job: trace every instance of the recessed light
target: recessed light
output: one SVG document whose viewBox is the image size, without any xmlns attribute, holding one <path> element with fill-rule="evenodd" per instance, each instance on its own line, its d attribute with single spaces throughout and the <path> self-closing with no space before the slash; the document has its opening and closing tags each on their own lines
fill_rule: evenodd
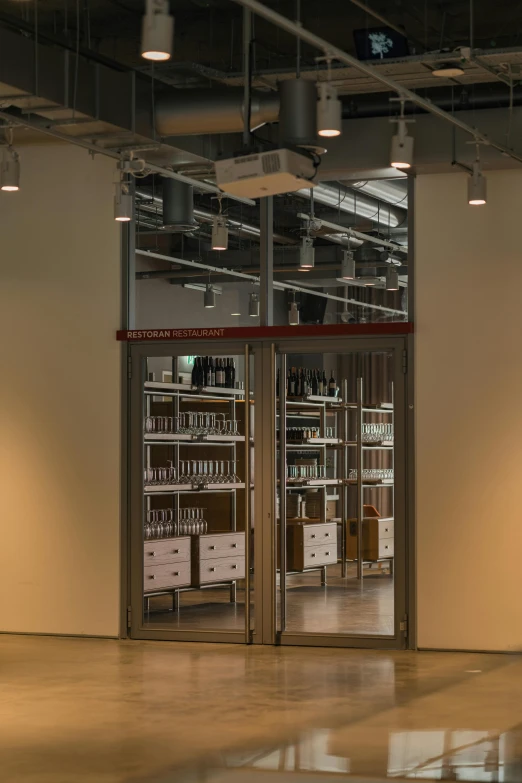
<svg viewBox="0 0 522 783">
<path fill-rule="evenodd" d="M 441 78 L 455 78 L 464 75 L 464 70 L 457 65 L 451 64 L 442 64 L 437 68 L 432 71 L 432 75 Z"/>
</svg>

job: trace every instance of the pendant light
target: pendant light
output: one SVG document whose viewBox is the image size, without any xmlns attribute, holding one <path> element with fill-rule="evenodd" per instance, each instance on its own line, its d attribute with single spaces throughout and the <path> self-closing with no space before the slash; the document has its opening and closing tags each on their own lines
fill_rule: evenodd
<svg viewBox="0 0 522 783">
<path fill-rule="evenodd" d="M 145 11 L 142 22 L 141 55 L 145 59 L 158 62 L 170 60 L 172 54 L 174 27 L 174 19 L 169 13 L 169 7 L 168 0 L 146 0 Z"/>
<path fill-rule="evenodd" d="M 249 317 L 259 317 L 260 313 L 260 308 L 259 295 L 255 292 L 251 292 L 249 298 Z"/>
<path fill-rule="evenodd" d="M 308 234 L 302 238 L 302 244 L 300 249 L 299 262 L 299 271 L 309 271 L 314 267 L 315 261 L 315 249 L 313 244 L 313 240 Z"/>
<path fill-rule="evenodd" d="M 298 306 L 295 297 L 295 293 L 293 290 L 290 294 L 289 308 L 288 321 L 289 325 L 299 325 L 300 320 Z"/>
<path fill-rule="evenodd" d="M 114 219 L 118 222 L 128 222 L 132 220 L 133 216 L 133 197 L 130 191 L 129 184 L 122 179 L 120 182 L 116 183 L 114 201 Z"/>
<path fill-rule="evenodd" d="M 20 168 L 19 156 L 15 149 L 11 147 L 12 139 L 12 129 L 9 129 L 8 146 L 4 148 L 0 162 L 0 190 L 8 192 L 15 192 L 19 190 Z"/>
<path fill-rule="evenodd" d="M 204 294 L 204 308 L 214 308 L 216 303 L 215 300 L 215 293 L 210 283 L 206 287 Z"/>
<path fill-rule="evenodd" d="M 228 229 L 225 217 L 221 215 L 216 215 L 213 217 L 212 230 L 212 240 L 211 244 L 212 250 L 219 251 L 223 251 L 228 249 Z"/>
<path fill-rule="evenodd" d="M 394 291 L 399 290 L 399 277 L 398 272 L 394 266 L 390 265 L 387 270 L 386 275 L 386 290 L 390 291 Z"/>
<path fill-rule="evenodd" d="M 404 116 L 404 99 L 400 99 L 400 116 L 391 120 L 393 122 L 397 122 L 397 133 L 392 136 L 390 155 L 390 165 L 395 168 L 400 169 L 409 169 L 413 164 L 414 139 L 407 132 L 407 122 L 413 122 L 407 120 Z"/>
<path fill-rule="evenodd" d="M 336 137 L 340 135 L 342 131 L 342 106 L 337 94 L 337 90 L 334 85 L 328 82 L 321 82 L 318 87 L 319 97 L 317 104 L 317 124 L 319 136 L 326 137 Z"/>
<path fill-rule="evenodd" d="M 341 270 L 341 278 L 345 280 L 351 280 L 355 279 L 355 260 L 353 251 L 349 250 L 344 250 L 343 254 Z"/>
<path fill-rule="evenodd" d="M 481 205 L 485 205 L 487 201 L 487 179 L 482 173 L 479 152 L 479 145 L 477 142 L 476 147 L 476 159 L 473 164 L 473 169 L 468 180 L 468 203 L 474 206 Z"/>
</svg>

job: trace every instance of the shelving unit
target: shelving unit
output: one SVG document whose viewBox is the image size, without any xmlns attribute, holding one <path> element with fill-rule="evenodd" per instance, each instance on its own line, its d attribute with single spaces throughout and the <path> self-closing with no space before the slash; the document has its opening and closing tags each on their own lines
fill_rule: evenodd
<svg viewBox="0 0 522 783">
<path fill-rule="evenodd" d="M 179 610 L 179 593 L 226 585 L 230 588 L 230 602 L 236 602 L 238 579 L 245 579 L 245 559 L 247 569 L 249 558 L 245 557 L 245 533 L 237 530 L 237 490 L 245 490 L 245 525 L 249 511 L 248 487 L 254 487 L 247 481 L 234 482 L 143 484 L 143 515 L 144 525 L 154 497 L 170 497 L 175 519 L 179 519 L 180 497 L 188 495 L 227 495 L 231 496 L 229 531 L 214 531 L 203 534 L 181 535 L 166 539 L 153 539 L 144 541 L 144 599 L 147 610 L 150 597 L 168 594 L 173 595 L 173 609 Z M 189 447 L 226 448 L 230 450 L 230 460 L 237 464 L 237 446 L 242 445 L 245 451 L 244 466 L 246 480 L 250 472 L 250 452 L 254 442 L 250 435 L 250 406 L 244 412 L 244 434 L 239 434 L 143 433 L 143 466 L 148 469 L 154 461 L 153 452 L 154 447 L 170 447 L 172 451 L 172 464 L 176 471 L 176 476 L 180 477 L 180 449 Z M 229 419 L 237 420 L 237 403 L 253 397 L 248 390 L 217 387 L 197 387 L 186 384 L 145 381 L 144 386 L 144 421 L 150 416 L 155 397 L 171 399 L 174 420 L 179 416 L 182 403 L 227 403 Z M 170 566 L 163 557 L 158 561 L 151 560 L 155 549 L 175 552 L 182 547 L 184 562 Z M 177 377 L 177 360 L 173 359 L 173 377 Z"/>
</svg>

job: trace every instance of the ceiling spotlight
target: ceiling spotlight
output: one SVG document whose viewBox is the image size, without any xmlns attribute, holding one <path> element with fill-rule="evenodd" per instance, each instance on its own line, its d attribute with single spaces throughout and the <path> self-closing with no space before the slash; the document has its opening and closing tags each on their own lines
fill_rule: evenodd
<svg viewBox="0 0 522 783">
<path fill-rule="evenodd" d="M 397 122 L 397 133 L 391 137 L 390 165 L 395 168 L 400 169 L 407 169 L 411 167 L 413 163 L 413 157 L 414 139 L 407 132 L 407 122 L 412 122 L 412 120 L 407 121 L 404 115 L 404 99 L 400 99 L 400 117 L 391 119 L 392 122 Z"/>
<path fill-rule="evenodd" d="M 216 215 L 213 217 L 212 230 L 212 240 L 211 244 L 212 250 L 221 251 L 228 249 L 228 229 L 225 217 L 221 215 Z"/>
<path fill-rule="evenodd" d="M 482 205 L 486 204 L 487 198 L 487 178 L 482 174 L 480 162 L 478 159 L 478 148 L 477 150 L 477 159 L 473 164 L 473 170 L 468 180 L 468 203 L 471 205 Z"/>
<path fill-rule="evenodd" d="M 114 200 L 114 219 L 119 222 L 128 222 L 132 220 L 133 216 L 133 197 L 129 187 L 128 183 L 122 180 L 116 184 Z"/>
<path fill-rule="evenodd" d="M 299 264 L 299 271 L 308 271 L 314 267 L 315 259 L 315 250 L 312 239 L 309 235 L 302 237 L 302 245 L 300 249 Z"/>
<path fill-rule="evenodd" d="M 353 251 L 349 250 L 344 250 L 343 255 L 341 271 L 341 278 L 345 280 L 353 280 L 355 277 L 355 260 Z"/>
<path fill-rule="evenodd" d="M 390 291 L 394 291 L 399 290 L 399 277 L 398 272 L 394 266 L 390 265 L 387 270 L 386 275 L 386 290 Z"/>
<path fill-rule="evenodd" d="M 204 294 L 204 308 L 215 308 L 215 293 L 211 285 L 207 284 Z"/>
<path fill-rule="evenodd" d="M 249 317 L 259 317 L 260 312 L 260 308 L 259 295 L 255 292 L 251 292 L 249 299 Z"/>
<path fill-rule="evenodd" d="M 145 12 L 142 22 L 141 56 L 146 59 L 159 62 L 169 60 L 172 54 L 172 48 L 174 28 L 174 19 L 169 13 L 169 5 L 168 0 L 146 0 Z"/>
<path fill-rule="evenodd" d="M 299 325 L 299 312 L 297 303 L 295 299 L 295 292 L 291 292 L 290 297 L 289 308 L 288 321 L 289 325 Z"/>
<path fill-rule="evenodd" d="M 319 97 L 317 105 L 317 124 L 319 136 L 326 137 L 335 137 L 340 135 L 342 131 L 342 106 L 337 94 L 337 90 L 330 82 L 323 82 L 319 84 Z"/>
<path fill-rule="evenodd" d="M 0 186 L 1 190 L 9 192 L 14 192 L 19 190 L 20 166 L 18 153 L 10 146 L 4 148 L 0 164 Z"/>
<path fill-rule="evenodd" d="M 432 71 L 432 75 L 441 78 L 455 78 L 464 75 L 464 70 L 459 66 L 455 64 L 447 63 L 439 64 L 441 65 Z"/>
</svg>

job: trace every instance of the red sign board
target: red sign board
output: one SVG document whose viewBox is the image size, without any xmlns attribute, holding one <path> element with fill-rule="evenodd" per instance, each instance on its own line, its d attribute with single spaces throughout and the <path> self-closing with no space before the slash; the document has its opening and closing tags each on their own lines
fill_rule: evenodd
<svg viewBox="0 0 522 783">
<path fill-rule="evenodd" d="M 276 339 L 292 337 L 367 336 L 384 336 L 405 335 L 413 332 L 413 322 L 392 322 L 390 323 L 377 323 L 342 325 L 317 325 L 254 327 L 224 327 L 123 330 L 117 332 L 118 341 L 139 342 L 193 340 L 260 339 Z"/>
</svg>

